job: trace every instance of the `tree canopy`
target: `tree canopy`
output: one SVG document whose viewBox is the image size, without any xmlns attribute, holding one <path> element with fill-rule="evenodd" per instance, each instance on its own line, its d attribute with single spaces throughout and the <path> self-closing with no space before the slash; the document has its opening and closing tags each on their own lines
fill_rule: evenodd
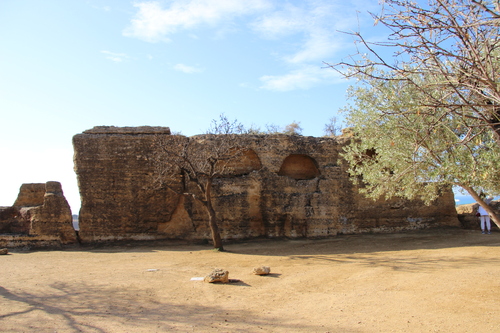
<svg viewBox="0 0 500 333">
<path fill-rule="evenodd" d="M 493 132 L 479 125 L 479 121 L 470 118 L 450 116 L 445 108 L 424 108 L 419 106 L 421 92 L 408 86 L 401 86 L 398 81 L 383 81 L 371 78 L 365 85 L 352 86 L 348 93 L 354 103 L 345 109 L 347 125 L 352 128 L 354 135 L 351 144 L 346 147 L 344 155 L 350 165 L 350 173 L 356 177 L 358 183 L 367 183 L 361 190 L 371 197 L 389 197 L 397 195 L 420 199 L 429 202 L 436 198 L 443 186 L 459 186 L 466 190 L 471 189 L 477 193 L 500 194 L 500 148 L 494 139 Z"/>
<path fill-rule="evenodd" d="M 353 104 L 345 108 L 347 123 L 353 127 L 354 137 L 344 156 L 350 162 L 350 171 L 364 185 L 362 191 L 372 197 L 396 195 L 432 201 L 443 186 L 457 185 L 464 189 L 494 216 L 493 211 L 481 200 L 480 193 L 499 194 L 500 124 L 500 5 L 498 0 L 429 0 L 426 5 L 413 1 L 383 0 L 381 14 L 372 14 L 376 24 L 381 24 L 391 31 L 388 41 L 371 43 L 358 32 L 353 34 L 364 49 L 349 59 L 330 66 L 348 78 L 354 78 L 359 82 L 348 91 Z M 381 51 L 385 47 L 392 51 L 391 57 L 384 57 Z M 499 226 L 500 222 L 495 216 L 494 220 Z"/>
</svg>

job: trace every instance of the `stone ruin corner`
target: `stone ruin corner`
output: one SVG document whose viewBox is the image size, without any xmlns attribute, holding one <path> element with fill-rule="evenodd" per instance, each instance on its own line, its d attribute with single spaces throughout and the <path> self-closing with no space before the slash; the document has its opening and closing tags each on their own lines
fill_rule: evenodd
<svg viewBox="0 0 500 333">
<path fill-rule="evenodd" d="M 61 183 L 54 181 L 49 181 L 45 183 L 32 183 L 22 184 L 17 199 L 12 206 L 4 207 L 0 207 L 0 247 L 27 247 L 58 246 L 64 244 L 77 243 L 77 235 L 72 223 L 72 215 L 70 207 L 63 193 Z"/>
</svg>

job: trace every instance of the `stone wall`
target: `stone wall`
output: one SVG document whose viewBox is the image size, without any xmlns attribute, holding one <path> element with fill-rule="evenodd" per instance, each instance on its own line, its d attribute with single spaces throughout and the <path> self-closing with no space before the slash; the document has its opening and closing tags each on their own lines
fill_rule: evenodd
<svg viewBox="0 0 500 333">
<path fill-rule="evenodd" d="M 75 243 L 77 239 L 76 233 L 72 225 L 72 216 L 70 208 L 63 194 L 62 188 L 59 182 L 50 181 L 46 183 L 26 184 L 22 184 L 18 197 L 13 206 L 9 207 L 0 207 L 0 247 L 27 247 L 54 246 Z"/>
<path fill-rule="evenodd" d="M 432 206 L 426 206 L 418 201 L 409 201 L 400 199 L 372 201 L 361 196 L 349 180 L 345 165 L 339 161 L 339 152 L 348 141 L 347 137 L 323 138 L 281 135 L 240 135 L 241 145 L 249 149 L 240 160 L 239 171 L 234 176 L 215 179 L 214 204 L 219 216 L 221 235 L 224 239 L 235 239 L 259 237 L 325 237 L 340 234 L 375 232 L 390 232 L 444 226 L 459 226 L 452 190 L 447 191 Z M 82 204 L 79 217 L 80 237 L 85 242 L 127 239 L 176 239 L 199 240 L 210 239 L 206 212 L 201 204 L 189 197 L 180 196 L 166 190 L 154 190 L 151 184 L 153 174 L 152 159 L 155 134 L 174 139 L 168 128 L 151 127 L 133 128 L 97 127 L 74 136 L 75 168 L 78 178 Z M 194 136 L 184 140 L 207 140 L 205 136 Z"/>
</svg>

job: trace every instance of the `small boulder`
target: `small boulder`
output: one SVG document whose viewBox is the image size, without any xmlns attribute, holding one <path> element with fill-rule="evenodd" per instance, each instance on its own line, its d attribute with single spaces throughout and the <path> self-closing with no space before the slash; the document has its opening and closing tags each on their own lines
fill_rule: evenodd
<svg viewBox="0 0 500 333">
<path fill-rule="evenodd" d="M 6 248 L 2 248 L 4 249 L 0 249 L 0 255 L 7 255 L 8 253 L 8 249 Z"/>
<path fill-rule="evenodd" d="M 224 283 L 228 283 L 229 281 L 229 272 L 225 270 L 218 268 L 216 269 L 215 269 L 208 275 L 204 278 L 204 281 L 210 283 L 219 282 Z"/>
<path fill-rule="evenodd" d="M 270 267 L 266 266 L 261 266 L 259 267 L 255 267 L 253 270 L 253 274 L 258 275 L 266 275 L 270 274 Z"/>
</svg>

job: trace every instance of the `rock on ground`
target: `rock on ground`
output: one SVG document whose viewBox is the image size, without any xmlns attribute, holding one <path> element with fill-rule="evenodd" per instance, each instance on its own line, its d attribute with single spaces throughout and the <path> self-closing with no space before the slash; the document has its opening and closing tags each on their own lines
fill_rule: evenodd
<svg viewBox="0 0 500 333">
<path fill-rule="evenodd" d="M 223 269 L 218 268 L 213 270 L 210 274 L 205 277 L 204 281 L 210 283 L 219 282 L 224 283 L 228 283 L 229 281 L 229 273 L 227 270 L 223 270 Z"/>
</svg>

